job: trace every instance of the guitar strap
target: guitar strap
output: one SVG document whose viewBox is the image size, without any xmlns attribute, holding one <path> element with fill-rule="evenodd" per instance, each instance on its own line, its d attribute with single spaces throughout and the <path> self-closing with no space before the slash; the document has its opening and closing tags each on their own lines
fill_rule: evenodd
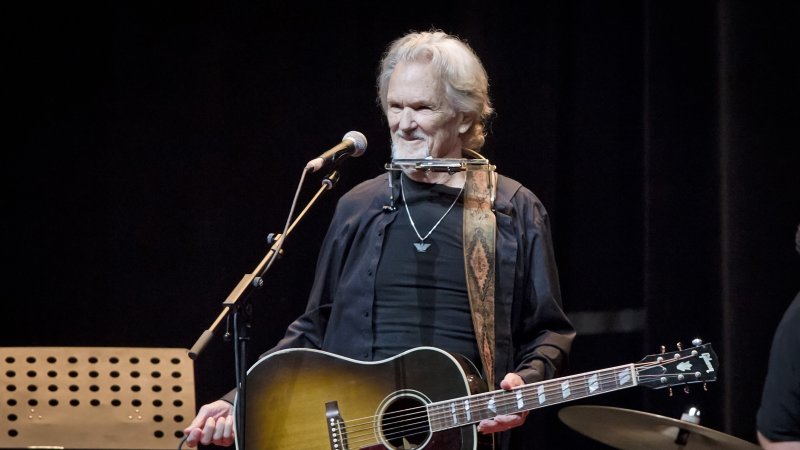
<svg viewBox="0 0 800 450">
<path fill-rule="evenodd" d="M 468 294 L 478 348 L 489 388 L 494 390 L 494 372 L 495 312 L 494 308 L 495 296 L 495 268 L 496 220 L 493 209 L 496 175 L 492 167 L 487 164 L 485 169 L 467 170 L 464 190 L 463 229 L 464 254 Z"/>
</svg>

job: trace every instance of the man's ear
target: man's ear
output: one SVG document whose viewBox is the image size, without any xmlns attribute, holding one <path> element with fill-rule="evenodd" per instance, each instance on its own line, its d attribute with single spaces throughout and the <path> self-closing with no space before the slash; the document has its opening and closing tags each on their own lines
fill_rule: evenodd
<svg viewBox="0 0 800 450">
<path fill-rule="evenodd" d="M 472 116 L 473 115 L 470 115 L 462 114 L 461 123 L 460 123 L 458 128 L 459 132 L 459 134 L 463 134 L 467 132 L 473 124 L 474 120 Z"/>
</svg>

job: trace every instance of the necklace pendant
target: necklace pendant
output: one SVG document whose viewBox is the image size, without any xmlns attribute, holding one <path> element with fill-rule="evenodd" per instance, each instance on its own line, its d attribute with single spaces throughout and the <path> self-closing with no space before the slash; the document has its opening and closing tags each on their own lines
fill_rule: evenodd
<svg viewBox="0 0 800 450">
<path fill-rule="evenodd" d="M 422 242 L 418 242 L 420 243 L 414 243 L 417 252 L 422 253 L 427 252 L 428 247 L 429 248 L 431 244 Z"/>
</svg>

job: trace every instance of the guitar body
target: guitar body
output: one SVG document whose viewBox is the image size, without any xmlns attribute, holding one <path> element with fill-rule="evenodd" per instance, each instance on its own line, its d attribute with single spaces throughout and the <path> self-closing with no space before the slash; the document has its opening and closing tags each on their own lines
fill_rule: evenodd
<svg viewBox="0 0 800 450">
<path fill-rule="evenodd" d="M 273 353 L 254 364 L 247 373 L 245 436 L 246 448 L 250 450 L 288 449 L 299 450 L 415 449 L 438 450 L 459 450 L 489 448 L 492 439 L 478 434 L 474 424 L 432 432 L 427 422 L 426 404 L 464 397 L 486 389 L 472 364 L 462 357 L 432 347 L 421 347 L 403 353 L 393 358 L 376 362 L 363 362 L 316 350 L 291 349 Z"/>
</svg>

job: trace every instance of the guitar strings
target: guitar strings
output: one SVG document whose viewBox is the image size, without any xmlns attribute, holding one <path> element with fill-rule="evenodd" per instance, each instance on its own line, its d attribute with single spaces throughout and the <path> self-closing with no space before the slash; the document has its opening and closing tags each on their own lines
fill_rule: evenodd
<svg viewBox="0 0 800 450">
<path fill-rule="evenodd" d="M 497 395 L 501 400 L 497 403 L 498 409 L 508 408 L 508 410 L 499 412 L 517 412 L 526 408 L 519 409 L 516 405 L 518 400 L 515 391 L 497 391 Z M 439 408 L 439 412 L 434 412 L 431 416 L 433 420 L 443 417 L 451 417 L 453 414 L 445 409 Z M 612 373 L 610 376 L 607 374 L 600 374 L 597 381 L 607 382 L 616 376 Z M 528 393 L 523 393 L 522 397 L 523 401 L 537 398 L 541 394 L 538 392 L 532 395 Z M 576 383 L 571 383 L 571 387 L 578 389 L 590 383 L 588 382 L 580 382 Z M 558 387 L 554 388 L 544 388 L 543 393 L 548 393 L 559 392 L 561 389 Z M 365 423 L 369 425 L 370 431 L 374 430 L 371 424 L 375 421 L 369 417 Z M 352 431 L 356 431 L 357 427 L 353 426 L 348 426 L 348 430 Z M 417 407 L 416 408 L 405 410 L 407 411 L 418 410 L 426 407 Z M 418 416 L 417 413 L 406 414 L 413 417 Z M 572 377 L 579 378 L 582 376 L 586 378 L 587 375 L 578 375 Z M 458 402 L 457 398 L 446 403 Z M 358 420 L 347 422 L 355 424 Z M 459 415 L 466 418 L 464 413 Z M 408 428 L 408 424 L 404 424 L 404 427 Z M 487 393 L 480 395 L 492 395 Z M 616 387 L 614 390 L 621 389 Z M 566 399 L 561 401 L 568 401 Z M 422 428 L 427 428 L 427 424 L 426 426 Z"/>
<path fill-rule="evenodd" d="M 570 396 L 551 399 L 553 393 L 563 393 L 562 384 L 569 380 L 569 389 L 583 390 L 590 385 L 599 385 L 597 394 L 605 391 L 609 392 L 635 386 L 634 383 L 624 387 L 616 384 L 621 371 L 632 366 L 637 374 L 638 384 L 663 377 L 676 378 L 685 374 L 681 373 L 662 373 L 653 375 L 638 373 L 644 370 L 691 357 L 692 355 L 667 360 L 623 365 L 595 372 L 589 372 L 565 377 L 556 382 L 549 380 L 526 385 L 510 391 L 501 390 L 472 395 L 386 413 L 381 416 L 370 416 L 348 420 L 343 422 L 347 442 L 351 445 L 362 445 L 369 442 L 374 442 L 378 435 L 389 441 L 405 436 L 433 432 L 433 424 L 437 424 L 436 431 L 462 426 L 501 414 L 509 414 L 565 402 L 572 401 Z M 490 399 L 494 397 L 494 412 L 486 414 L 487 409 L 481 409 L 482 414 L 473 410 L 467 411 L 462 408 L 457 412 L 453 412 L 450 405 L 469 401 L 469 405 L 482 404 L 481 399 Z M 533 408 L 528 407 L 531 403 L 536 404 L 542 394 L 547 399 Z M 381 427 L 378 418 L 385 424 L 390 421 L 391 425 Z M 615 384 L 610 388 L 603 386 L 613 381 Z M 541 392 L 532 388 L 540 386 L 544 386 Z M 597 380 L 588 380 L 596 374 Z M 477 418 L 467 417 L 473 415 L 481 417 Z M 516 397 L 521 390 L 521 398 Z M 521 400 L 522 408 L 518 407 Z"/>
</svg>

